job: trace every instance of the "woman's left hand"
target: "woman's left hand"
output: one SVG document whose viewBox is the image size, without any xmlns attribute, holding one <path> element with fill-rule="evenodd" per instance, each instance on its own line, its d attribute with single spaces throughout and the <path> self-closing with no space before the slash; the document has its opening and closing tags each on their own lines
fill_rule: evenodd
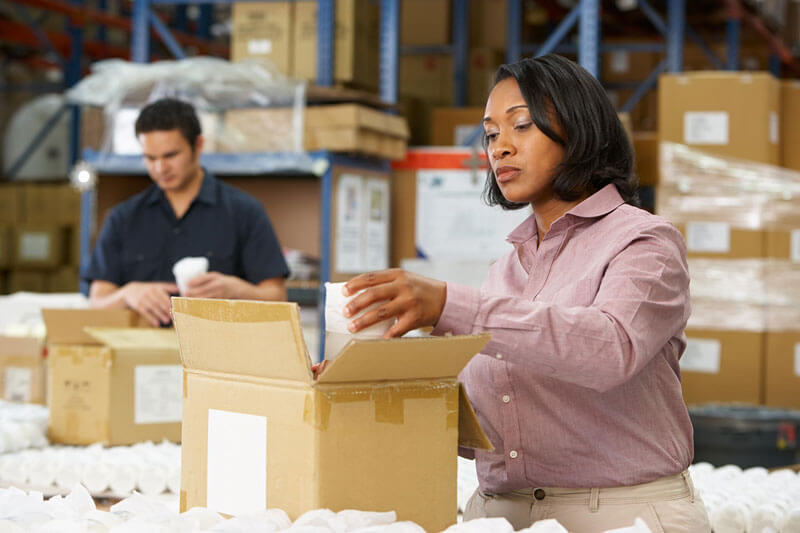
<svg viewBox="0 0 800 533">
<path fill-rule="evenodd" d="M 398 337 L 413 329 L 435 325 L 441 316 L 446 300 L 446 283 L 414 274 L 398 269 L 361 274 L 347 282 L 344 287 L 345 297 L 364 291 L 353 299 L 343 310 L 345 318 L 355 316 L 363 309 L 377 302 L 385 303 L 359 317 L 348 324 L 350 332 L 355 333 L 378 322 L 396 317 L 398 321 L 385 333 L 384 338 Z"/>
</svg>

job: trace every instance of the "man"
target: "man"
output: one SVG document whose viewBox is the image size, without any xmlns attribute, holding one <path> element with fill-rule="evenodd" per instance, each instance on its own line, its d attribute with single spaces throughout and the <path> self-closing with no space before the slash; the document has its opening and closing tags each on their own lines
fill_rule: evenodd
<svg viewBox="0 0 800 533">
<path fill-rule="evenodd" d="M 170 323 L 170 296 L 179 293 L 172 272 L 173 265 L 182 258 L 202 256 L 209 259 L 210 271 L 189 281 L 184 297 L 194 297 L 269 300 L 286 300 L 285 278 L 290 274 L 277 238 L 262 206 L 255 198 L 218 180 L 199 165 L 203 143 L 199 121 L 191 104 L 173 99 L 162 99 L 148 105 L 141 112 L 135 124 L 135 133 L 142 147 L 144 162 L 154 184 L 144 191 L 114 207 L 102 229 L 89 264 L 81 276 L 90 283 L 89 294 L 90 306 L 100 308 L 131 308 L 141 314 L 154 326 Z"/>
</svg>

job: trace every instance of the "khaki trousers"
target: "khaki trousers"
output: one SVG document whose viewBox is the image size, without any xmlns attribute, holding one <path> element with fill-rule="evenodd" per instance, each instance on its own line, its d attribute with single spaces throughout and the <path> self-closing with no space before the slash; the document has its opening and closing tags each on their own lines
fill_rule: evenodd
<svg viewBox="0 0 800 533">
<path fill-rule="evenodd" d="M 632 526 L 637 517 L 641 518 L 654 533 L 709 533 L 711 529 L 705 507 L 700 497 L 695 492 L 689 473 L 685 471 L 680 474 L 666 477 L 644 484 L 622 487 L 585 489 L 551 488 L 546 487 L 516 491 L 502 494 L 489 494 L 477 489 L 468 502 L 463 517 L 464 521 L 485 517 L 505 517 L 516 530 L 527 528 L 534 522 L 546 519 L 557 519 L 570 533 L 591 533 Z"/>
</svg>

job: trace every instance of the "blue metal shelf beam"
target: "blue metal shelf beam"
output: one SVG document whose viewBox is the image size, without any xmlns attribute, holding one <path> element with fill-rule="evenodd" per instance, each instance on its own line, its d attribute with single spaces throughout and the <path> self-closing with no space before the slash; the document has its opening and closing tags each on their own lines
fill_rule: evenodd
<svg viewBox="0 0 800 533">
<path fill-rule="evenodd" d="M 396 103 L 398 99 L 398 87 L 399 67 L 398 63 L 400 34 L 400 11 L 399 0 L 381 0 L 380 13 L 379 62 L 379 85 L 380 97 L 384 102 Z"/>
<path fill-rule="evenodd" d="M 599 0 L 581 0 L 580 7 L 581 11 L 580 16 L 579 27 L 580 35 L 578 57 L 579 63 L 589 72 L 596 77 L 600 76 L 599 52 L 598 50 L 600 42 L 600 5 Z"/>
<path fill-rule="evenodd" d="M 333 85 L 334 77 L 334 36 L 335 14 L 335 4 L 334 0 L 317 0 L 318 4 L 317 15 L 317 85 L 328 86 Z"/>
<path fill-rule="evenodd" d="M 671 72 L 681 72 L 683 69 L 683 46 L 685 35 L 685 11 L 686 9 L 685 0 L 669 0 L 667 7 L 668 30 L 667 37 L 667 69 Z"/>
<path fill-rule="evenodd" d="M 456 106 L 464 106 L 467 102 L 468 87 L 467 78 L 467 70 L 469 50 L 468 36 L 469 20 L 469 0 L 455 0 L 453 11 L 452 31 L 453 39 L 454 72 L 453 101 Z"/>
<path fill-rule="evenodd" d="M 506 27 L 507 36 L 506 37 L 506 63 L 512 63 L 518 61 L 522 56 L 522 5 L 521 0 L 507 0 Z"/>
</svg>

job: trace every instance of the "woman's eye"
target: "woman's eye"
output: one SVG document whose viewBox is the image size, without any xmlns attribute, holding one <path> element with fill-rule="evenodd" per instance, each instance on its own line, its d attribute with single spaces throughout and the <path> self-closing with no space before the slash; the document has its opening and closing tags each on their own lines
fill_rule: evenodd
<svg viewBox="0 0 800 533">
<path fill-rule="evenodd" d="M 516 125 L 515 128 L 519 131 L 524 131 L 528 129 L 529 129 L 532 124 L 532 122 L 524 122 L 526 123 L 521 123 Z"/>
<path fill-rule="evenodd" d="M 487 141 L 492 141 L 496 139 L 498 134 L 497 132 L 488 132 L 484 134 Z"/>
</svg>

